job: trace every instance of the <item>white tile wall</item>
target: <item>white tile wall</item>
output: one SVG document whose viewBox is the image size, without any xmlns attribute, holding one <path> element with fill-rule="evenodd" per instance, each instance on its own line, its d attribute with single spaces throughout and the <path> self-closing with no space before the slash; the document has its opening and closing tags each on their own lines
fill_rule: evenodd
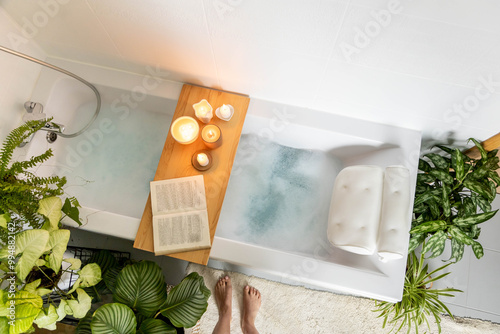
<svg viewBox="0 0 500 334">
<path fill-rule="evenodd" d="M 0 51 L 0 138 L 2 142 L 5 137 L 12 129 L 21 124 L 21 120 L 24 110 L 23 104 L 30 98 L 32 91 L 40 71 L 40 66 L 35 64 Z M 45 58 L 43 51 L 33 42 L 23 38 L 17 25 L 4 10 L 0 6 L 0 45 L 22 52 L 28 53 L 39 58 Z"/>
<path fill-rule="evenodd" d="M 20 46 L 30 54 L 69 60 L 141 74 L 147 73 L 147 67 L 156 68 L 173 81 L 187 82 L 249 94 L 251 97 L 422 130 L 426 141 L 490 137 L 500 130 L 500 21 L 498 17 L 500 3 L 496 0 L 348 0 L 183 0 L 87 0 L 83 1 L 51 0 L 28 1 L 0 0 L 0 44 L 11 44 L 6 33 L 15 32 L 22 37 L 30 37 L 40 45 L 44 52 L 37 49 L 32 42 Z M 459 314 L 500 321 L 499 287 L 495 278 L 500 274 L 498 237 L 500 233 L 500 216 L 483 226 L 482 240 L 486 250 L 485 259 L 478 260 L 468 252 L 460 263 L 450 267 L 452 274 L 443 282 L 463 289 L 464 293 L 448 303 Z M 37 67 L 0 53 L 0 133 L 19 121 L 23 102 L 28 97 L 37 74 Z M 498 199 L 494 207 L 500 207 Z"/>
</svg>

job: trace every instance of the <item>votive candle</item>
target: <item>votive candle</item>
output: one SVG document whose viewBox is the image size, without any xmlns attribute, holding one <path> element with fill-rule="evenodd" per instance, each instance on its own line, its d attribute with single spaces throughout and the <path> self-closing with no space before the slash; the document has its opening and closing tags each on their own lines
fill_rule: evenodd
<svg viewBox="0 0 500 334">
<path fill-rule="evenodd" d="M 209 123 L 211 120 L 213 116 L 213 109 L 206 99 L 202 99 L 201 101 L 195 104 L 193 104 L 193 109 L 194 107 L 196 117 L 202 122 L 205 123 Z"/>
<path fill-rule="evenodd" d="M 194 118 L 187 116 L 183 116 L 176 119 L 172 124 L 171 129 L 171 133 L 173 137 L 178 143 L 183 144 L 190 144 L 194 142 L 198 138 L 199 132 L 199 127 L 198 123 Z"/>
<path fill-rule="evenodd" d="M 213 149 L 219 147 L 222 143 L 222 135 L 221 131 L 219 127 L 213 124 L 211 124 L 204 127 L 203 127 L 201 135 L 204 142 L 206 146 Z"/>
</svg>

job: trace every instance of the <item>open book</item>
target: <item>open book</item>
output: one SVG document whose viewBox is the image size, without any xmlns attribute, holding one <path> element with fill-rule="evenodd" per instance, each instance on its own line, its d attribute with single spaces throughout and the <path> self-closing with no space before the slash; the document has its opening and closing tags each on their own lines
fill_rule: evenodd
<svg viewBox="0 0 500 334">
<path fill-rule="evenodd" d="M 208 218 L 204 182 L 203 175 L 185 177 L 173 179 L 150 182 L 153 220 L 154 249 L 155 255 L 160 255 L 209 248 L 211 248 L 209 223 Z"/>
</svg>

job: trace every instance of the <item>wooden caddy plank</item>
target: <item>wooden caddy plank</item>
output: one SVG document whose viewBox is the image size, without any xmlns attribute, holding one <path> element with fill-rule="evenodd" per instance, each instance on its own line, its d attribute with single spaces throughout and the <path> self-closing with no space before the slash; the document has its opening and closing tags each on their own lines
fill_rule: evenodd
<svg viewBox="0 0 500 334">
<path fill-rule="evenodd" d="M 205 124 L 200 122 L 200 136 L 193 144 L 185 145 L 177 143 L 173 138 L 169 129 L 165 129 L 168 133 L 155 176 L 153 180 L 162 180 L 204 174 L 206 197 L 211 240 L 213 242 L 216 229 L 233 163 L 250 100 L 247 96 L 231 93 L 185 84 L 182 89 L 173 119 L 183 116 L 190 116 L 196 119 L 192 105 L 205 98 L 214 108 L 214 116 L 209 124 L 215 124 L 220 127 L 222 134 L 222 145 L 211 151 L 213 165 L 209 170 L 201 172 L 192 167 L 191 160 L 193 153 L 198 150 L 206 148 L 201 139 L 201 130 Z M 149 195 L 134 243 L 134 248 L 154 252 L 153 239 L 151 199 Z M 170 254 L 168 256 L 200 264 L 207 265 L 211 249 L 193 251 Z M 215 109 L 223 104 L 229 104 L 233 106 L 235 111 L 233 116 L 229 122 L 218 119 L 215 115 Z"/>
</svg>

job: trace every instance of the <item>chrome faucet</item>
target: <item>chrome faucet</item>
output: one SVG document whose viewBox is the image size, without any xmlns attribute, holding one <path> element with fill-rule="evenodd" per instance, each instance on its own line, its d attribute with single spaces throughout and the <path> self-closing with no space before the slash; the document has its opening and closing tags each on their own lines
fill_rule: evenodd
<svg viewBox="0 0 500 334">
<path fill-rule="evenodd" d="M 32 121 L 38 121 L 47 119 L 47 115 L 43 111 L 43 104 L 36 102 L 28 101 L 24 103 L 24 107 L 27 113 L 23 117 L 23 122 Z M 50 121 L 47 121 L 44 126 L 40 129 L 48 132 L 46 137 L 50 144 L 57 138 L 57 134 L 61 134 L 65 129 L 64 125 Z M 35 134 L 34 133 L 27 138 L 21 143 L 20 147 L 24 146 L 31 141 Z"/>
</svg>

